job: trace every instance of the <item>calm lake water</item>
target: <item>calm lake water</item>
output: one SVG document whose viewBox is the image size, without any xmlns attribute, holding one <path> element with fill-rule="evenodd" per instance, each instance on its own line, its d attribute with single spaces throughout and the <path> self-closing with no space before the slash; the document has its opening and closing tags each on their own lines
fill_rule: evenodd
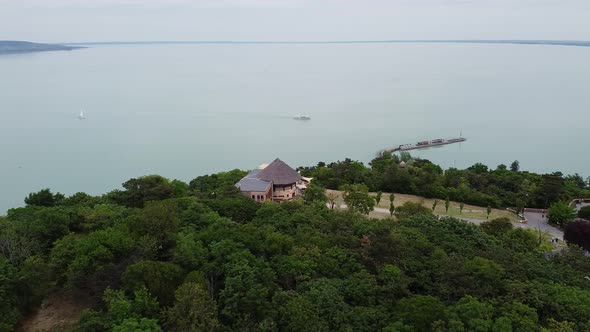
<svg viewBox="0 0 590 332">
<path fill-rule="evenodd" d="M 449 44 L 364 44 L 360 45 L 201 45 L 101 46 L 77 51 L 0 56 L 0 215 L 9 208 L 22 205 L 26 194 L 46 187 L 67 194 L 83 191 L 97 195 L 117 188 L 129 178 L 149 174 L 156 174 L 188 181 L 200 175 L 237 168 L 250 169 L 279 157 L 294 166 L 351 158 L 367 162 L 382 148 L 427 139 L 458 136 L 461 129 L 468 139 L 466 143 L 413 152 L 446 167 L 466 167 L 480 161 L 493 167 L 519 159 L 522 169 L 540 172 L 562 171 L 590 176 L 590 155 L 587 147 L 590 140 L 590 48 L 549 46 Z M 311 116 L 311 121 L 296 121 L 291 118 L 299 112 Z M 83 108 L 88 119 L 76 118 Z"/>
</svg>

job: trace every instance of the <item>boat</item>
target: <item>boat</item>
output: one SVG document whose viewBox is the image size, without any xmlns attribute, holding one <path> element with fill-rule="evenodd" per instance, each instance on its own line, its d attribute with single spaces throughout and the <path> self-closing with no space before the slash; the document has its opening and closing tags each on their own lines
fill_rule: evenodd
<svg viewBox="0 0 590 332">
<path fill-rule="evenodd" d="M 85 111 L 81 111 L 78 117 L 80 120 L 85 119 L 86 119 L 84 112 Z"/>
<path fill-rule="evenodd" d="M 311 118 L 311 117 L 304 115 L 301 114 L 294 116 L 293 119 L 298 120 L 310 120 Z"/>
</svg>

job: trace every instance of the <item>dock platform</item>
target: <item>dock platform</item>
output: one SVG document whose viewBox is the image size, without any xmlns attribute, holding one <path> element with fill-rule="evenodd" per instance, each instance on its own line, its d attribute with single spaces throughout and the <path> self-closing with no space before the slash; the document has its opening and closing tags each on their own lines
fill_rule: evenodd
<svg viewBox="0 0 590 332">
<path fill-rule="evenodd" d="M 457 137 L 459 138 L 440 139 L 436 139 L 428 141 L 421 141 L 414 144 L 405 144 L 394 147 L 387 148 L 382 150 L 378 153 L 381 157 L 385 153 L 393 153 L 399 151 L 408 151 L 412 150 L 432 147 L 445 145 L 465 142 L 467 139 L 463 137 Z"/>
</svg>

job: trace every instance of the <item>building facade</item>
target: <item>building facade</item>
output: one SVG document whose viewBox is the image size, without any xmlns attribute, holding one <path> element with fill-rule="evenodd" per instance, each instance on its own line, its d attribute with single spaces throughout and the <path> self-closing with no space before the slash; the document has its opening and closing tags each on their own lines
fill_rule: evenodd
<svg viewBox="0 0 590 332">
<path fill-rule="evenodd" d="M 308 182 L 307 179 L 302 178 L 300 174 L 284 162 L 277 158 L 273 162 L 258 169 L 252 171 L 239 181 L 236 185 L 244 195 L 251 198 L 256 201 L 260 202 L 271 201 L 279 202 L 291 200 L 300 195 Z"/>
</svg>

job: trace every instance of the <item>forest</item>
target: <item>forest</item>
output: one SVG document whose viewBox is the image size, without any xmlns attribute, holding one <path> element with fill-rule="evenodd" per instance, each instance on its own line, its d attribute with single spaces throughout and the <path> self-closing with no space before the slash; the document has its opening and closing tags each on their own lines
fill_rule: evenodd
<svg viewBox="0 0 590 332">
<path fill-rule="evenodd" d="M 451 168 L 444 171 L 441 167 L 425 159 L 416 159 L 406 152 L 402 152 L 401 155 L 387 153 L 373 160 L 366 166 L 360 162 L 349 159 L 331 163 L 319 162 L 316 166 L 299 168 L 302 175 L 314 178 L 314 183 L 330 189 L 338 189 L 347 184 L 364 184 L 373 192 L 383 191 L 417 195 L 428 198 L 449 199 L 479 206 L 510 207 L 521 210 L 526 207 L 531 208 L 547 208 L 553 203 L 559 201 L 570 201 L 575 198 L 590 197 L 590 178 L 586 179 L 578 174 L 564 176 L 560 171 L 547 174 L 538 174 L 520 170 L 519 162 L 514 160 L 509 167 L 503 164 L 491 169 L 479 162 L 463 170 Z"/>
<path fill-rule="evenodd" d="M 93 303 L 76 322 L 57 327 L 55 331 L 484 331 L 590 331 L 590 258 L 575 244 L 554 252 L 536 232 L 518 228 L 505 219 L 490 220 L 479 226 L 450 218 L 437 219 L 430 210 L 400 206 L 393 218 L 373 219 L 359 213 L 329 209 L 322 194 L 307 195 L 291 202 L 260 204 L 240 194 L 233 185 L 246 173 L 238 170 L 198 177 L 189 183 L 153 175 L 128 180 L 120 189 L 98 197 L 80 193 L 67 196 L 45 189 L 25 197 L 26 207 L 11 209 L 0 221 L 0 331 L 14 331 L 23 319 L 39 308 L 50 293 L 72 291 L 81 294 Z M 301 173 L 315 177 L 318 185 L 336 189 L 347 184 L 363 184 L 375 190 L 415 193 L 429 197 L 459 197 L 473 205 L 480 201 L 497 206 L 541 206 L 589 192 L 586 182 L 559 174 L 538 175 L 504 167 L 492 171 L 479 164 L 465 170 L 440 171 L 440 167 L 424 160 L 409 160 L 402 170 L 393 156 L 372 161 L 370 168 L 351 160 L 301 169 Z"/>
</svg>

